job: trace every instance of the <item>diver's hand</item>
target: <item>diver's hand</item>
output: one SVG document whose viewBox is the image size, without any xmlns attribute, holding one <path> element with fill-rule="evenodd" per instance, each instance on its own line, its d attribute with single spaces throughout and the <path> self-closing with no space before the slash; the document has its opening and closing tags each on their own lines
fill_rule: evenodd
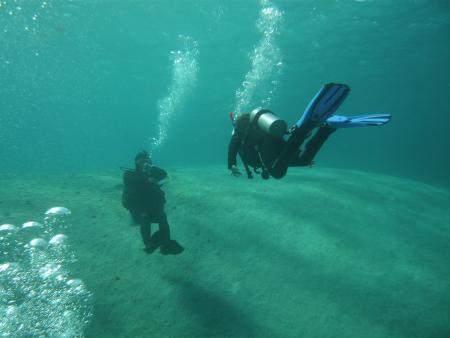
<svg viewBox="0 0 450 338">
<path fill-rule="evenodd" d="M 158 182 L 158 180 L 152 177 L 148 177 L 148 181 L 151 183 L 157 184 Z"/>
<path fill-rule="evenodd" d="M 148 175 L 152 175 L 151 174 L 153 167 L 151 164 L 147 163 L 145 163 L 143 167 L 143 171 Z"/>
<path fill-rule="evenodd" d="M 230 170 L 231 170 L 231 175 L 235 177 L 238 177 L 242 175 L 238 167 L 236 166 L 232 166 Z"/>
</svg>

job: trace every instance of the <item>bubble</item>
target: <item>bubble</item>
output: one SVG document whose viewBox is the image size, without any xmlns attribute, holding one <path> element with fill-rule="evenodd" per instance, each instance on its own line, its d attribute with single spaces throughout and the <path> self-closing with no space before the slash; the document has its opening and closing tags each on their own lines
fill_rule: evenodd
<svg viewBox="0 0 450 338">
<path fill-rule="evenodd" d="M 67 229 L 69 216 L 71 215 L 71 211 L 64 207 L 53 207 L 46 212 L 44 221 L 45 227 L 45 234 L 49 237 L 53 236 L 57 233 L 59 233 L 66 229 Z"/>
<path fill-rule="evenodd" d="M 50 215 L 48 216 L 55 215 L 70 215 L 71 213 L 72 212 L 68 209 L 64 207 L 53 207 L 45 212 L 45 215 Z"/>
<path fill-rule="evenodd" d="M 198 43 L 189 36 L 179 35 L 184 49 L 170 52 L 170 59 L 172 63 L 172 68 L 171 83 L 168 89 L 168 95 L 158 101 L 158 136 L 151 139 L 151 152 L 162 144 L 166 140 L 170 119 L 175 112 L 181 110 L 181 106 L 188 95 L 195 85 L 197 80 L 198 68 Z"/>
<path fill-rule="evenodd" d="M 18 230 L 14 225 L 10 224 L 2 224 L 4 225 L 0 225 L 0 231 L 6 231 L 4 232 L 11 231 L 16 231 Z"/>
<path fill-rule="evenodd" d="M 58 274 L 60 275 L 56 275 L 56 280 L 59 282 L 64 282 L 66 280 L 66 276 L 62 274 Z"/>
<path fill-rule="evenodd" d="M 46 249 L 48 245 L 46 241 L 44 239 L 40 238 L 35 238 L 37 239 L 32 239 L 29 244 L 31 248 L 35 249 L 42 250 Z"/>
<path fill-rule="evenodd" d="M 5 264 L 0 264 L 0 273 L 5 272 L 10 268 L 11 264 L 9 263 L 3 263 Z"/>
<path fill-rule="evenodd" d="M 39 223 L 34 221 L 31 221 L 24 223 L 22 226 L 23 229 L 28 228 L 42 228 L 42 224 Z"/>
<path fill-rule="evenodd" d="M 39 237 L 41 237 L 44 231 L 44 226 L 40 223 L 33 221 L 28 221 L 22 225 L 20 233 L 21 242 L 24 243 L 28 243 L 31 239 Z"/>
<path fill-rule="evenodd" d="M 81 280 L 77 279 L 67 280 L 70 273 L 70 267 L 67 257 L 72 257 L 67 235 L 58 232 L 47 243 L 46 238 L 38 236 L 26 242 L 26 246 L 12 246 L 20 250 L 23 255 L 18 255 L 14 261 L 0 261 L 0 336 L 29 337 L 66 337 L 83 336 L 84 329 L 92 317 L 93 304 L 92 299 L 92 293 L 88 291 Z M 27 231 L 39 230 L 44 236 L 46 227 L 59 225 L 69 213 L 65 211 L 60 214 L 60 210 L 46 214 L 45 224 L 33 221 L 24 222 L 19 229 L 11 224 L 0 225 L 0 244 L 3 252 L 10 253 L 10 244 Z M 11 259 L 10 255 L 4 259 Z"/>
<path fill-rule="evenodd" d="M 260 3 L 262 7 L 256 23 L 256 27 L 262 36 L 259 42 L 255 47 L 250 57 L 251 67 L 247 73 L 241 87 L 236 92 L 236 103 L 234 111 L 238 113 L 249 110 L 253 107 L 269 104 L 278 85 L 277 79 L 281 72 L 283 63 L 281 62 L 282 57 L 280 49 L 275 43 L 275 37 L 278 35 L 283 16 L 283 13 L 268 0 L 262 0 Z"/>
<path fill-rule="evenodd" d="M 49 242 L 50 246 L 50 250 L 49 253 L 54 262 L 65 265 L 76 261 L 75 255 L 73 251 L 68 244 L 68 237 L 62 233 L 57 235 L 53 236 Z"/>
<path fill-rule="evenodd" d="M 67 285 L 74 289 L 77 288 L 83 287 L 84 286 L 83 282 L 79 279 L 71 279 L 67 281 Z"/>
<path fill-rule="evenodd" d="M 19 234 L 19 229 L 11 224 L 4 224 L 0 226 L 0 262 L 12 261 L 16 260 L 22 251 L 20 247 Z"/>
<path fill-rule="evenodd" d="M 43 267 L 39 269 L 39 273 L 42 278 L 45 279 L 49 278 L 50 277 L 55 277 L 61 268 L 61 265 L 52 263 L 48 263 Z"/>
<path fill-rule="evenodd" d="M 13 316 L 16 315 L 17 311 L 17 308 L 13 305 L 9 305 L 7 308 L 6 314 L 9 316 Z"/>
<path fill-rule="evenodd" d="M 56 235 L 50 239 L 49 244 L 55 246 L 59 246 L 68 244 L 67 243 L 68 238 L 66 235 L 62 234 L 57 234 L 59 235 Z"/>
</svg>

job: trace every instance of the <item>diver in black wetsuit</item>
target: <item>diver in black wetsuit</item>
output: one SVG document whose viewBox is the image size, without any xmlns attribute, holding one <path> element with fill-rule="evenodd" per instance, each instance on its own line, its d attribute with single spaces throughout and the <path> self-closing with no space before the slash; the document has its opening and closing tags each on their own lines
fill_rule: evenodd
<svg viewBox="0 0 450 338">
<path fill-rule="evenodd" d="M 323 122 L 332 115 L 344 101 L 351 89 L 345 84 L 328 83 L 321 88 L 311 101 L 300 119 L 293 125 L 288 133 L 286 123 L 268 110 L 258 108 L 249 113 L 242 114 L 236 119 L 230 114 L 234 128 L 228 151 L 228 168 L 233 176 L 240 176 L 240 172 L 236 165 L 236 155 L 239 153 L 249 178 L 254 177 L 248 167 L 252 166 L 255 172 L 260 173 L 263 179 L 267 179 L 271 176 L 278 179 L 285 176 L 289 167 L 311 165 L 315 156 L 325 141 L 336 129 Z M 320 128 L 306 145 L 305 150 L 299 149 L 315 128 Z M 289 133 L 288 139 L 283 138 Z"/>
<path fill-rule="evenodd" d="M 137 154 L 135 158 L 135 170 L 127 169 L 123 176 L 124 189 L 122 195 L 122 204 L 131 214 L 133 222 L 140 225 L 140 229 L 146 252 L 151 253 L 159 247 L 162 254 L 177 254 L 183 252 L 183 247 L 175 241 L 170 239 L 170 230 L 166 215 L 164 211 L 165 195 L 161 188 L 160 181 L 167 177 L 167 172 L 158 167 L 153 166 L 149 155 L 145 150 Z M 152 223 L 159 223 L 159 230 L 152 235 L 151 228 Z"/>
<path fill-rule="evenodd" d="M 248 178 L 253 178 L 253 174 L 249 167 L 253 167 L 253 172 L 260 174 L 263 179 L 267 179 L 271 176 L 278 179 L 284 177 L 287 171 L 288 167 L 311 166 L 315 156 L 328 138 L 337 129 L 326 125 L 321 126 L 307 142 L 304 151 L 300 151 L 300 146 L 311 134 L 314 124 L 306 124 L 300 128 L 296 128 L 290 131 L 290 135 L 286 142 L 281 136 L 275 137 L 263 132 L 256 123 L 251 123 L 251 118 L 249 113 L 244 113 L 239 115 L 235 121 L 233 133 L 228 148 L 228 168 L 233 176 L 239 177 L 241 173 L 237 166 L 236 158 L 238 153 L 242 161 Z M 262 113 L 270 113 L 268 110 Z"/>
<path fill-rule="evenodd" d="M 233 124 L 233 131 L 228 150 L 228 168 L 233 176 L 241 176 L 240 172 L 236 165 L 236 157 L 239 153 L 249 178 L 254 177 L 248 166 L 253 167 L 254 172 L 261 174 L 262 178 L 267 179 L 271 176 L 278 179 L 285 176 L 289 167 L 306 166 L 313 164 L 314 158 L 328 137 L 339 128 L 345 128 L 386 125 L 391 119 L 391 114 L 374 114 L 350 116 L 342 116 L 334 114 L 349 94 L 350 89 L 346 84 L 328 83 L 323 86 L 312 99 L 301 117 L 291 128 L 288 133 L 286 123 L 268 110 L 258 108 L 249 113 L 240 114 L 236 119 L 230 114 Z M 303 150 L 300 148 L 309 137 Z M 315 129 L 318 130 L 310 137 Z"/>
</svg>

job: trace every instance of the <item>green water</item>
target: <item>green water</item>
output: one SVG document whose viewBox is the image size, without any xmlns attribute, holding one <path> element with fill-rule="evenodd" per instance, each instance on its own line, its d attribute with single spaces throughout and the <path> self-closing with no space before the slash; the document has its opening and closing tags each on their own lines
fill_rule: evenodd
<svg viewBox="0 0 450 338">
<path fill-rule="evenodd" d="M 450 175 L 450 106 L 447 101 L 450 90 L 450 0 L 120 0 L 0 0 L 0 208 L 1 224 L 19 224 L 33 219 L 39 222 L 45 209 L 59 205 L 67 206 L 75 215 L 67 232 L 79 260 L 72 273 L 86 282 L 86 290 L 93 293 L 93 311 L 70 329 L 93 337 L 154 336 L 160 337 L 301 336 L 398 337 L 444 337 L 450 333 L 445 323 L 449 313 L 448 286 L 448 222 Z M 352 91 L 337 113 L 345 115 L 388 113 L 394 116 L 387 126 L 339 130 L 329 140 L 316 158 L 319 174 L 299 171 L 282 181 L 231 181 L 226 166 L 227 149 L 232 127 L 227 113 L 245 111 L 261 106 L 270 109 L 292 125 L 319 88 L 330 81 L 348 84 Z M 120 207 L 120 166 L 131 166 L 135 153 L 142 148 L 152 151 L 154 161 L 175 178 L 167 187 L 169 221 L 176 236 L 187 249 L 184 254 L 168 260 L 142 255 L 139 235 L 128 228 L 126 211 Z M 0 265 L 0 318 L 16 318 L 5 300 L 7 261 L 2 258 Z M 14 332 L 17 322 L 0 322 L 5 332 Z M 79 177 L 72 182 L 70 174 L 102 172 Z M 229 213 L 235 205 L 243 207 L 237 214 Z M 321 209 L 330 199 L 331 212 Z M 298 201 L 295 186 L 303 189 Z M 45 318 L 48 310 L 34 313 Z"/>
<path fill-rule="evenodd" d="M 0 85 L 2 147 L 0 156 L 6 160 L 2 167 L 4 171 L 23 170 L 23 161 L 27 162 L 26 170 L 62 170 L 90 168 L 108 168 L 127 164 L 137 148 L 148 148 L 150 139 L 158 133 L 158 101 L 168 95 L 173 67 L 169 52 L 184 49 L 180 34 L 196 41 L 198 50 L 196 83 L 170 119 L 166 142 L 155 152 L 157 162 L 178 165 L 224 163 L 230 128 L 227 113 L 236 107 L 236 95 L 251 67 L 252 52 L 263 36 L 256 26 L 263 5 L 256 1 L 23 1 L 2 0 L 0 10 Z M 448 149 L 450 140 L 447 134 L 449 110 L 447 102 L 450 52 L 450 6 L 448 1 L 323 1 L 276 1 L 270 4 L 283 13 L 270 47 L 279 49 L 280 60 L 268 60 L 266 68 L 277 67 L 270 62 L 281 61 L 279 72 L 255 83 L 256 89 L 247 109 L 264 104 L 261 99 L 270 97 L 268 107 L 292 124 L 298 118 L 311 97 L 323 83 L 333 81 L 347 83 L 352 89 L 351 95 L 339 112 L 343 114 L 390 113 L 394 116 L 392 124 L 384 128 L 341 131 L 325 148 L 318 159 L 320 165 L 373 171 L 415 178 L 445 186 L 450 182 Z"/>
</svg>

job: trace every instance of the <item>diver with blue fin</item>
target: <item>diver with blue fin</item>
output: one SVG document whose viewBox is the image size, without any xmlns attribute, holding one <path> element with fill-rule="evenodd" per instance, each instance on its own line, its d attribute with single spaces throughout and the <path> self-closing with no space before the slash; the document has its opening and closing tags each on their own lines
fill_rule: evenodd
<svg viewBox="0 0 450 338">
<path fill-rule="evenodd" d="M 329 83 L 323 86 L 313 98 L 305 110 L 301 118 L 287 131 L 287 124 L 269 110 L 258 108 L 249 113 L 242 113 L 237 116 L 230 114 L 233 125 L 233 131 L 228 150 L 228 168 L 233 176 L 239 177 L 241 173 L 237 165 L 236 158 L 239 154 L 247 174 L 248 178 L 253 178 L 253 173 L 260 174 L 263 179 L 267 179 L 271 176 L 277 179 L 284 177 L 289 167 L 311 166 L 316 155 L 329 136 L 339 128 L 343 128 L 367 126 L 379 126 L 388 123 L 391 118 L 391 114 L 376 114 L 352 116 L 333 115 L 349 94 L 350 88 L 344 84 Z M 306 142 L 304 149 L 300 147 Z M 312 135 L 315 128 L 317 131 Z M 284 135 L 289 135 L 286 139 Z M 253 167 L 253 172 L 249 169 Z"/>
</svg>

